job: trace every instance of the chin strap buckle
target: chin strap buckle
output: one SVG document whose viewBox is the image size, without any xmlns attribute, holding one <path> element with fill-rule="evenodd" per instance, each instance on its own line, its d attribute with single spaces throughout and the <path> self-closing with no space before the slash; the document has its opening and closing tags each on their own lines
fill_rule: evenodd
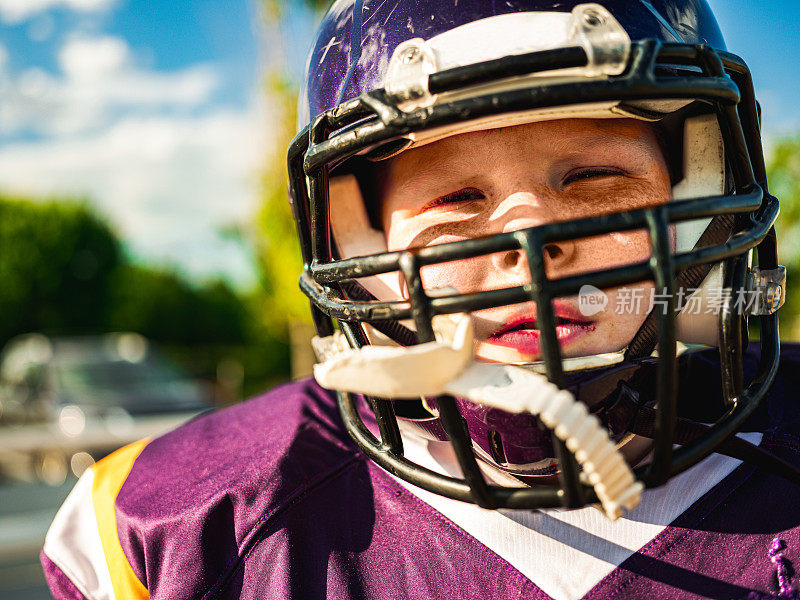
<svg viewBox="0 0 800 600">
<path fill-rule="evenodd" d="M 786 277 L 786 267 L 779 266 L 775 269 L 767 270 L 756 267 L 751 270 L 748 277 L 748 289 L 753 296 L 753 301 L 748 303 L 750 310 L 747 315 L 754 316 L 769 315 L 775 313 L 785 303 Z"/>
</svg>

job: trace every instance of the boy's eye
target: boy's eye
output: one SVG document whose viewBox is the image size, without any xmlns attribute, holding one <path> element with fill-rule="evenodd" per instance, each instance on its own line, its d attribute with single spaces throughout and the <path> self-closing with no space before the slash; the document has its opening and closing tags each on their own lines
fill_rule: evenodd
<svg viewBox="0 0 800 600">
<path fill-rule="evenodd" d="M 622 170 L 614 168 L 602 168 L 592 167 L 590 168 L 586 168 L 576 169 L 566 174 L 562 181 L 562 186 L 566 186 L 573 183 L 580 181 L 592 179 L 597 179 L 607 177 L 622 176 L 625 174 Z"/>
<path fill-rule="evenodd" d="M 459 190 L 439 197 L 427 203 L 422 207 L 421 212 L 440 206 L 456 204 L 469 201 L 485 199 L 485 194 L 476 188 L 464 188 Z"/>
</svg>

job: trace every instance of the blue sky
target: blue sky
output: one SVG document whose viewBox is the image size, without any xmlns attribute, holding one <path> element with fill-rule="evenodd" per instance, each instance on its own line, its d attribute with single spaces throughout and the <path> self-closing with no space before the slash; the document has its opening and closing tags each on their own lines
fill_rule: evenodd
<svg viewBox="0 0 800 600">
<path fill-rule="evenodd" d="M 95 1 L 85 3 L 96 10 L 70 10 L 68 2 L 50 2 L 52 9 L 4 19 L 2 39 L 9 52 L 9 67 L 18 68 L 37 66 L 54 73 L 58 71 L 57 50 L 67 40 L 78 35 L 91 36 L 100 34 L 117 36 L 126 40 L 140 65 L 159 71 L 170 71 L 196 63 L 211 62 L 225 69 L 226 77 L 221 89 L 230 101 L 242 101 L 241 84 L 250 85 L 255 73 L 257 54 L 255 11 L 248 1 L 195 0 L 189 3 L 145 0 Z M 0 17 L 7 14 L 0 8 Z"/>
<path fill-rule="evenodd" d="M 795 0 L 709 0 L 722 29 L 729 50 L 745 59 L 753 75 L 757 96 L 762 105 L 763 113 L 762 128 L 768 139 L 800 132 L 800 48 L 800 3 Z"/>
<path fill-rule="evenodd" d="M 261 91 L 266 37 L 255 0 L 195 0 L 188 2 L 157 0 L 0 0 L 0 190 L 37 196 L 70 195 L 89 198 L 121 233 L 131 254 L 141 260 L 173 265 L 201 278 L 221 274 L 244 286 L 253 280 L 253 267 L 245 250 L 219 233 L 225 226 L 249 223 L 257 207 L 260 171 L 269 151 L 270 108 Z"/>
<path fill-rule="evenodd" d="M 275 147 L 269 129 L 278 116 L 261 90 L 264 66 L 280 63 L 285 72 L 299 75 L 317 17 L 294 3 L 284 4 L 286 17 L 279 31 L 266 29 L 256 0 L 0 0 L 0 190 L 41 196 L 70 194 L 89 198 L 122 234 L 131 253 L 142 260 L 176 265 L 199 278 L 220 274 L 243 286 L 253 281 L 253 267 L 245 249 L 219 233 L 228 226 L 251 224 L 259 200 L 259 174 L 270 153 L 286 151 Z M 724 31 L 729 50 L 744 57 L 753 71 L 758 95 L 764 107 L 764 131 L 768 139 L 800 132 L 797 100 L 800 96 L 800 1 L 710 0 Z"/>
</svg>

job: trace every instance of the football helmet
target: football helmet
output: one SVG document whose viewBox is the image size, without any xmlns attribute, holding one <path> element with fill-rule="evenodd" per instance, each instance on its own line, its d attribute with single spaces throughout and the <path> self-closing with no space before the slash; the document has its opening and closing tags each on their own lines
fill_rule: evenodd
<svg viewBox="0 0 800 600">
<path fill-rule="evenodd" d="M 327 339 L 338 329 L 353 349 L 373 344 L 408 347 L 434 342 L 436 317 L 534 301 L 541 340 L 541 361 L 525 367 L 543 373 L 555 389 L 568 390 L 600 421 L 618 448 L 635 434 L 653 438 L 652 458 L 633 472 L 644 487 L 656 487 L 716 451 L 742 456 L 734 435 L 755 409 L 775 376 L 779 358 L 777 312 L 784 295 L 785 273 L 777 263 L 774 227 L 779 202 L 768 193 L 759 129 L 759 114 L 749 70 L 741 58 L 727 52 L 716 20 L 704 0 L 607 0 L 597 3 L 514 0 L 498 3 L 481 0 L 402 2 L 394 0 L 338 0 L 324 17 L 309 56 L 298 108 L 299 131 L 288 151 L 290 194 L 305 266 L 299 285 L 309 298 L 318 335 Z M 658 127 L 672 171 L 672 201 L 660 206 L 554 223 L 467 240 L 389 252 L 373 213 L 375 200 L 364 177 L 371 164 L 451 135 L 552 119 L 624 117 L 642 120 Z M 578 507 L 597 501 L 597 490 L 586 481 L 586 464 L 553 425 L 530 413 L 515 413 L 440 390 L 431 396 L 409 387 L 405 400 L 366 396 L 380 435 L 370 431 L 357 394 L 339 391 L 339 404 L 347 429 L 367 455 L 391 473 L 427 490 L 490 508 Z M 664 293 L 663 310 L 652 310 L 624 351 L 592 357 L 562 358 L 552 300 L 649 280 Z M 649 261 L 554 279 L 545 274 L 546 245 L 635 229 L 647 230 L 653 250 Z M 426 289 L 419 272 L 423 267 L 506 251 L 523 252 L 530 272 L 530 283 L 510 288 L 460 293 L 453 289 Z M 453 445 L 463 476 L 445 476 L 404 457 L 401 427 Z M 704 370 L 719 383 L 720 397 L 701 406 L 681 404 L 683 373 Z M 742 363 L 749 315 L 760 318 L 760 360 L 754 377 L 744 382 Z M 510 487 L 487 482 L 478 461 L 512 475 L 523 483 Z M 706 352 L 683 351 L 697 343 L 718 351 L 720 368 L 712 367 Z M 707 310 L 713 289 L 727 291 L 717 315 Z M 756 299 L 745 311 L 735 302 L 742 291 Z"/>
</svg>

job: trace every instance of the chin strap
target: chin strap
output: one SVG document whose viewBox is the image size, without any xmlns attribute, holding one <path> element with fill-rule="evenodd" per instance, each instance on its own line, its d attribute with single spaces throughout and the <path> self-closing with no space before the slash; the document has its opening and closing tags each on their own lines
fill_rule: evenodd
<svg viewBox="0 0 800 600">
<path fill-rule="evenodd" d="M 559 389 L 543 375 L 510 365 L 478 362 L 473 359 L 473 336 L 471 320 L 467 314 L 436 316 L 432 322 L 438 340 L 406 348 L 367 346 L 357 350 L 349 348 L 341 333 L 314 340 L 315 351 L 323 362 L 314 366 L 314 376 L 324 388 L 390 399 L 414 398 L 448 394 L 513 413 L 528 413 L 537 417 L 564 442 L 582 468 L 581 479 L 593 487 L 608 518 L 615 520 L 638 505 L 644 485 L 636 480 L 632 471 L 597 417 L 588 413 L 586 405 L 576 400 L 568 390 Z"/>
<path fill-rule="evenodd" d="M 746 462 L 783 478 L 795 484 L 800 485 L 800 469 L 756 445 L 736 436 L 732 436 L 715 448 L 714 452 Z M 707 432 L 711 427 L 705 424 L 678 417 L 673 439 L 674 444 L 684 445 L 692 442 Z M 652 439 L 655 435 L 655 422 L 656 410 L 649 407 L 640 407 L 630 429 L 632 433 Z"/>
</svg>

